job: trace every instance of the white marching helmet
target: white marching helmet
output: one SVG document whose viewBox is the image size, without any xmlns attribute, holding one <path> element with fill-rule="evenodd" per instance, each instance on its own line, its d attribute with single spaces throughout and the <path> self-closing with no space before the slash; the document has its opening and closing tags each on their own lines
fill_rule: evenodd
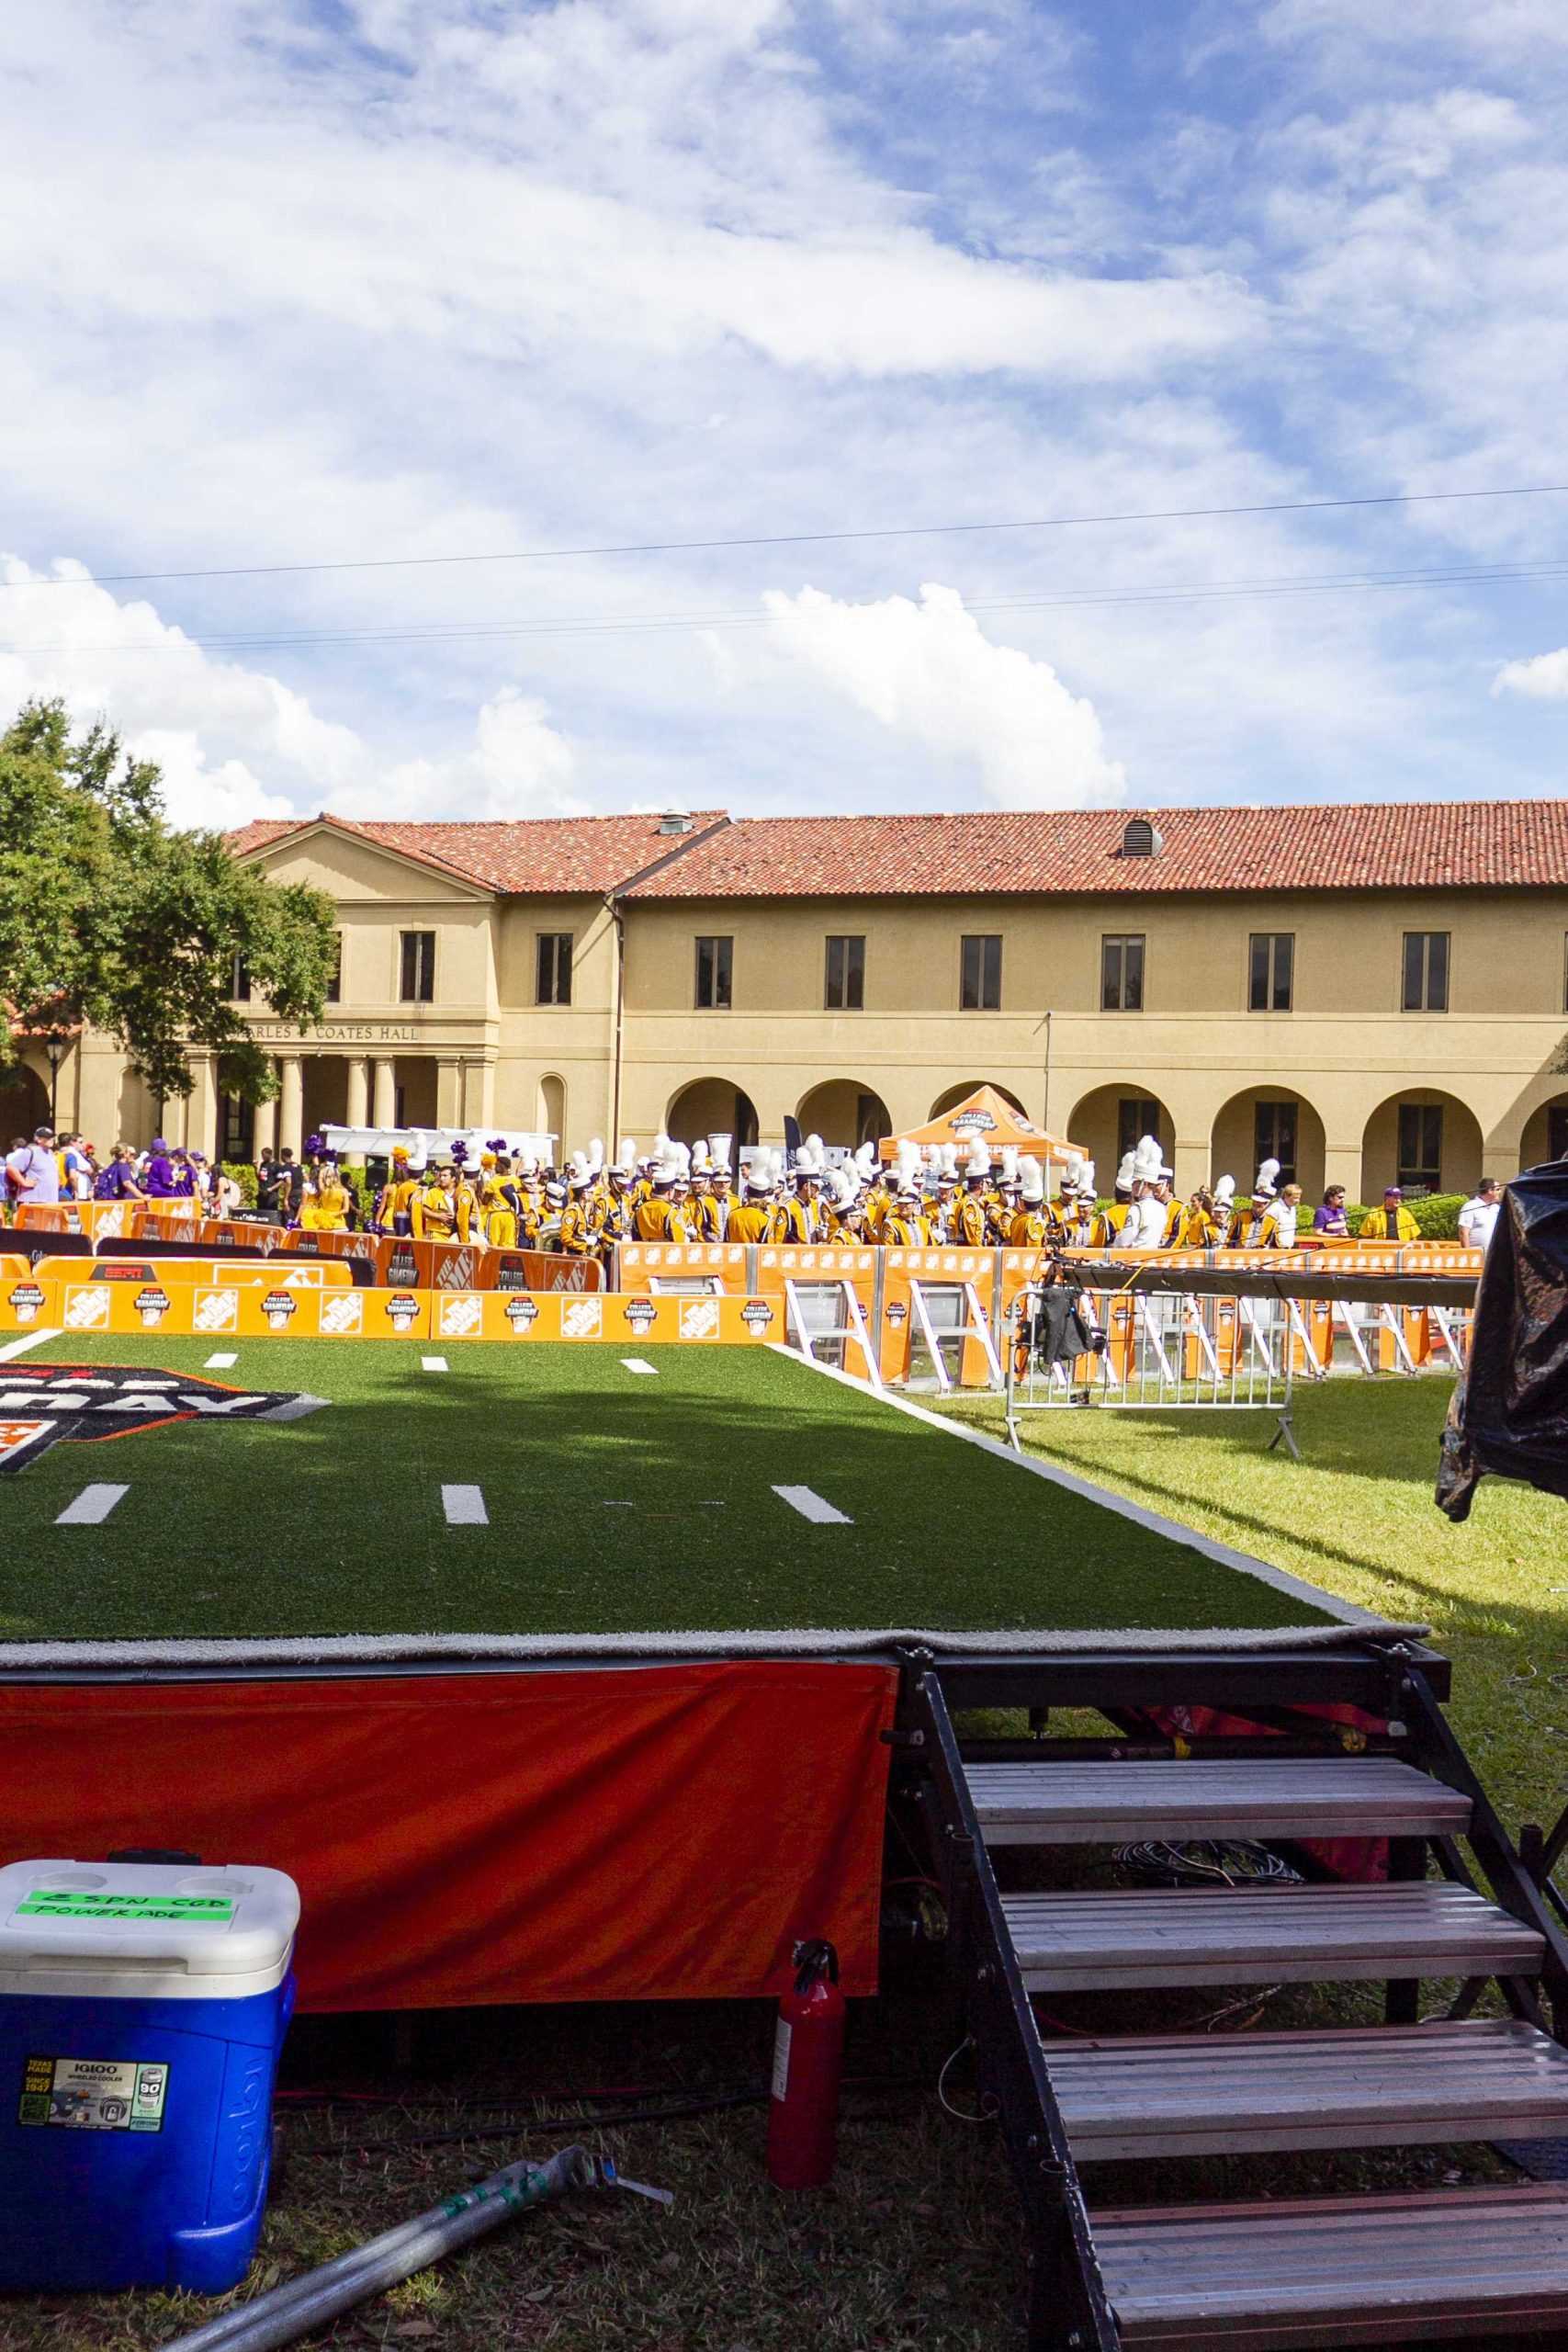
<svg viewBox="0 0 1568 2352">
<path fill-rule="evenodd" d="M 1258 1167 L 1253 1195 L 1254 1200 L 1270 1200 L 1275 1196 L 1280 1164 L 1278 1159 L 1265 1159 Z"/>
<path fill-rule="evenodd" d="M 1162 1152 L 1156 1137 L 1146 1136 L 1139 1139 L 1133 1157 L 1133 1182 L 1151 1183 L 1158 1181 L 1165 1172 Z"/>
<path fill-rule="evenodd" d="M 1044 1194 L 1043 1167 L 1038 1159 L 1026 1155 L 1020 1160 L 1020 1170 L 1022 1204 L 1028 1207 L 1042 1205 Z"/>
<path fill-rule="evenodd" d="M 976 1142 L 970 1148 L 964 1161 L 964 1173 L 966 1182 L 982 1181 L 989 1177 L 992 1167 L 990 1153 L 983 1144 Z"/>
<path fill-rule="evenodd" d="M 1228 1211 L 1233 1207 L 1235 1190 L 1235 1178 L 1229 1173 L 1220 1176 L 1213 1189 L 1213 1203 L 1216 1209 Z"/>
<path fill-rule="evenodd" d="M 1128 1150 L 1120 1161 L 1114 1181 L 1115 1193 L 1123 1196 L 1130 1195 L 1134 1178 L 1135 1165 L 1135 1153 Z"/>
<path fill-rule="evenodd" d="M 859 1182 L 852 1168 L 846 1165 L 840 1165 L 831 1172 L 829 1180 L 830 1190 L 830 1204 L 838 1214 L 844 1215 L 854 1207 L 859 1198 L 860 1189 Z"/>
<path fill-rule="evenodd" d="M 1080 1196 L 1091 1202 L 1097 1197 L 1095 1163 L 1092 1159 L 1085 1159 L 1080 1166 L 1078 1182 Z"/>
</svg>

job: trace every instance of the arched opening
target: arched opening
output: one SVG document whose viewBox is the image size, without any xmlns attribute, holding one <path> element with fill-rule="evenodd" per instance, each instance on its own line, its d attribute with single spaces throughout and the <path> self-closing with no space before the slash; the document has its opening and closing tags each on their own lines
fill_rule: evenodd
<svg viewBox="0 0 1568 2352">
<path fill-rule="evenodd" d="M 21 1063 L 0 1071 L 0 1156 L 9 1152 L 18 1137 L 29 1141 L 36 1128 L 51 1117 L 48 1089 L 34 1071 Z"/>
<path fill-rule="evenodd" d="M 818 1134 L 826 1144 L 854 1148 L 865 1141 L 877 1142 L 893 1132 L 890 1115 L 878 1093 L 855 1080 L 834 1079 L 813 1086 L 801 1100 L 795 1114 L 803 1135 Z"/>
<path fill-rule="evenodd" d="M 935 1120 L 968 1099 L 983 1086 L 988 1086 L 1006 1102 L 1021 1116 L 1029 1116 L 1025 1104 L 1012 1089 L 994 1079 L 973 1078 L 943 1091 L 932 1103 L 927 1115 L 929 1120 Z"/>
<path fill-rule="evenodd" d="M 1527 1122 L 1520 1143 L 1520 1169 L 1527 1169 L 1555 1159 L 1568 1158 L 1568 1092 L 1564 1092 L 1538 1106 Z M 1507 1171 L 1500 1168 L 1489 1171 L 1503 1177 Z"/>
<path fill-rule="evenodd" d="M 1067 1139 L 1083 1149 L 1094 1162 L 1100 1192 L 1109 1196 L 1119 1163 L 1145 1134 L 1155 1135 L 1168 1163 L 1173 1164 L 1174 1122 L 1167 1106 L 1144 1082 L 1131 1080 L 1101 1086 L 1081 1099 L 1072 1112 L 1066 1131 Z"/>
<path fill-rule="evenodd" d="M 1364 1202 L 1376 1204 L 1387 1187 L 1398 1183 L 1408 1193 L 1471 1193 L 1483 1170 L 1483 1138 L 1478 1120 L 1459 1099 L 1436 1090 L 1413 1088 L 1387 1099 L 1371 1114 L 1362 1136 L 1361 1192 Z"/>
<path fill-rule="evenodd" d="M 547 1074 L 540 1079 L 537 1089 L 536 1124 L 537 1130 L 555 1136 L 554 1159 L 558 1165 L 565 1163 L 568 1148 L 566 1131 L 566 1088 L 563 1080 L 556 1074 Z"/>
<path fill-rule="evenodd" d="M 717 1077 L 705 1077 L 683 1085 L 671 1098 L 665 1117 L 665 1130 L 672 1139 L 691 1146 L 714 1133 L 732 1136 L 735 1149 L 759 1142 L 758 1114 L 749 1095 L 732 1081 Z"/>
<path fill-rule="evenodd" d="M 1258 1084 L 1232 1097 L 1217 1114 L 1212 1130 L 1210 1168 L 1212 1181 L 1228 1173 L 1235 1178 L 1238 1196 L 1250 1190 L 1258 1167 L 1269 1158 L 1280 1161 L 1279 1183 L 1298 1182 L 1309 1203 L 1320 1199 L 1325 1182 L 1325 1136 L 1323 1122 L 1311 1104 L 1288 1089 Z"/>
</svg>

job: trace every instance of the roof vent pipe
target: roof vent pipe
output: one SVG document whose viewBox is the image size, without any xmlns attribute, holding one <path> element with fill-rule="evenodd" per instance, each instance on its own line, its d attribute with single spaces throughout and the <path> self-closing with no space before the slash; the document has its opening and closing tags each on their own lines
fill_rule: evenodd
<svg viewBox="0 0 1568 2352">
<path fill-rule="evenodd" d="M 674 809 L 661 813 L 657 831 L 660 836 L 674 836 L 682 835 L 692 831 L 693 818 L 689 812 Z"/>
</svg>

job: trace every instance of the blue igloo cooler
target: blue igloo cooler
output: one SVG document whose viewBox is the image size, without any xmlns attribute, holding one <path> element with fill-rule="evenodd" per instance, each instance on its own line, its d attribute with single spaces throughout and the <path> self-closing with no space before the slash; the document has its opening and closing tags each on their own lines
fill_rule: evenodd
<svg viewBox="0 0 1568 2352">
<path fill-rule="evenodd" d="M 266 1868 L 38 1861 L 0 1868 L 0 2290 L 116 2290 L 137 2285 L 217 2294 L 239 2282 L 252 2260 L 265 2208 L 274 2079 L 293 2003 L 292 1954 L 300 1903 L 292 1880 Z"/>
</svg>

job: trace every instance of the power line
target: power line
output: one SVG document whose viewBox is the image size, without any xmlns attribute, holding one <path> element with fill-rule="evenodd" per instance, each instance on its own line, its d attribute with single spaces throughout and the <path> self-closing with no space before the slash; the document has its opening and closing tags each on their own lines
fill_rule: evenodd
<svg viewBox="0 0 1568 2352">
<path fill-rule="evenodd" d="M 218 653 L 327 650 L 334 647 L 392 643 L 428 645 L 568 635 L 610 635 L 716 628 L 755 628 L 768 625 L 768 614 L 746 611 L 546 619 L 519 622 L 434 623 L 338 631 L 253 633 L 201 638 L 186 636 L 156 644 L 75 643 L 0 645 L 0 652 L 20 655 Z M 1544 560 L 1532 565 L 1436 567 L 1379 572 L 1304 575 L 1187 584 L 1167 583 L 1119 591 L 1076 590 L 1047 596 L 964 600 L 967 613 L 987 614 L 1220 601 L 1464 585 L 1493 586 L 1568 577 L 1568 560 Z"/>
<path fill-rule="evenodd" d="M 57 588 L 497 563 L 518 563 L 667 553 L 830 544 L 919 537 L 1074 528 L 1168 520 L 1210 519 L 1568 493 L 1568 484 L 1378 494 L 1190 508 L 868 528 L 566 548 L 390 558 L 334 560 L 273 564 L 138 571 L 0 583 L 0 589 L 37 586 Z"/>
</svg>

